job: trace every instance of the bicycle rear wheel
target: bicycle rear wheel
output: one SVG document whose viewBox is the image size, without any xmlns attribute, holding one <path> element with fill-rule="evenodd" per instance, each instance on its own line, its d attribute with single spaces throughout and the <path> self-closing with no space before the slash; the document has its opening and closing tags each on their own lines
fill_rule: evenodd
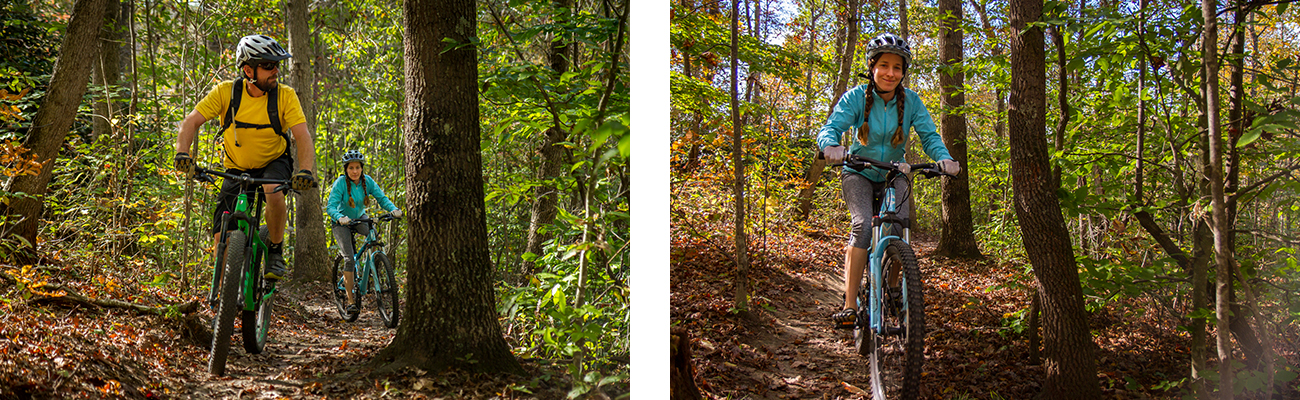
<svg viewBox="0 0 1300 400">
<path fill-rule="evenodd" d="M 331 271 L 331 278 L 329 282 L 333 282 L 331 291 L 334 302 L 341 318 L 348 322 L 354 322 L 358 315 L 349 315 L 346 310 L 347 302 L 347 294 L 346 290 L 350 290 L 352 288 L 346 288 L 346 286 L 342 271 L 344 260 L 342 255 L 338 255 L 334 259 Z"/>
<path fill-rule="evenodd" d="M 884 311 L 881 331 L 869 335 L 871 342 L 870 368 L 873 398 L 880 399 L 892 398 L 903 399 L 917 399 L 920 394 L 925 332 L 923 290 L 919 267 L 911 247 L 901 240 L 891 240 L 885 250 L 882 266 L 885 273 L 885 294 L 879 297 Z M 901 292 L 888 289 L 892 280 L 889 274 L 899 274 Z"/>
<path fill-rule="evenodd" d="M 373 279 L 376 296 L 376 302 L 380 316 L 386 327 L 393 328 L 397 326 L 400 318 L 398 285 L 395 279 L 395 273 L 391 262 L 384 253 L 377 253 L 374 257 Z"/>
<path fill-rule="evenodd" d="M 230 231 L 227 238 L 225 257 L 226 264 L 222 279 L 221 293 L 211 349 L 208 369 L 211 374 L 221 376 L 225 375 L 226 363 L 229 353 L 234 320 L 240 306 L 238 297 L 243 277 L 243 269 L 247 246 L 245 234 L 241 231 Z"/>
<path fill-rule="evenodd" d="M 869 325 L 869 300 L 870 290 L 872 283 L 870 271 L 863 271 L 857 294 L 858 317 L 854 329 L 854 338 L 855 348 L 861 356 L 869 357 L 874 349 L 874 343 L 871 338 L 872 332 Z"/>
</svg>

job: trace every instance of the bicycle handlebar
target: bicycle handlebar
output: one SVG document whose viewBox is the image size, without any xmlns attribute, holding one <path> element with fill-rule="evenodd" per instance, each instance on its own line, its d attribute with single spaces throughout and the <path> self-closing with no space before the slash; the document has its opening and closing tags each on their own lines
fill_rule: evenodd
<svg viewBox="0 0 1300 400">
<path fill-rule="evenodd" d="M 357 219 L 353 219 L 346 224 L 347 226 L 351 226 L 355 225 L 359 223 L 375 223 L 374 219 L 370 218 L 361 218 Z M 384 222 L 393 220 L 402 219 L 387 213 L 378 216 L 379 221 Z"/>
<path fill-rule="evenodd" d="M 829 165 L 835 167 L 845 167 L 860 171 L 868 167 L 874 167 L 883 169 L 887 171 L 900 172 L 899 167 L 901 163 L 895 162 L 885 162 L 854 154 L 848 154 L 845 162 Z M 926 178 L 934 178 L 940 176 L 944 176 L 955 177 L 955 175 L 947 174 L 941 171 L 936 163 L 919 163 L 917 164 L 910 164 L 911 171 L 917 173 Z M 823 152 L 819 151 L 816 158 L 824 160 L 825 156 Z"/>
<path fill-rule="evenodd" d="M 282 179 L 254 178 L 246 174 L 235 175 L 222 171 L 200 167 L 196 165 L 193 179 L 200 182 L 215 183 L 215 179 L 208 175 L 213 175 L 227 179 L 235 180 L 245 185 L 253 185 L 280 184 L 271 192 L 274 193 L 285 191 L 292 191 L 298 193 L 292 188 L 290 179 Z"/>
</svg>

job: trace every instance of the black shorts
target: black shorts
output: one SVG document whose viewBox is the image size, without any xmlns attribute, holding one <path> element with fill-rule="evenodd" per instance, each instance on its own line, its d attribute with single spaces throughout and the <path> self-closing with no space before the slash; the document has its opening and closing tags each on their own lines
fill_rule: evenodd
<svg viewBox="0 0 1300 400">
<path fill-rule="evenodd" d="M 226 173 L 237 174 L 247 173 L 252 178 L 277 179 L 290 179 L 292 172 L 292 160 L 287 152 L 264 167 L 250 170 L 227 169 Z M 238 182 L 228 179 L 223 179 L 221 190 L 217 198 L 217 204 L 213 214 L 211 231 L 214 235 L 220 231 L 223 213 L 233 212 L 239 189 Z M 263 193 L 259 192 L 256 200 L 260 203 L 266 201 Z"/>
</svg>

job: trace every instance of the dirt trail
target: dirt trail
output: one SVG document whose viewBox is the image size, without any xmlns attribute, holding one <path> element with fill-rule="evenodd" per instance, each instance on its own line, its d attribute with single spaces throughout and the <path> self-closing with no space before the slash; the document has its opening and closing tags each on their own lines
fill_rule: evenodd
<svg viewBox="0 0 1300 400">
<path fill-rule="evenodd" d="M 207 373 L 208 349 L 193 340 L 181 320 L 114 309 L 36 305 L 21 301 L 0 302 L 0 399 L 131 398 L 192 399 L 336 398 L 361 399 L 392 398 L 563 398 L 571 384 L 561 364 L 543 360 L 520 360 L 528 375 L 522 376 L 470 373 L 453 370 L 425 371 L 408 366 L 386 376 L 370 377 L 365 366 L 397 333 L 384 327 L 373 304 L 364 300 L 360 318 L 354 323 L 343 322 L 322 284 L 291 285 L 276 298 L 275 321 L 263 354 L 251 355 L 243 351 L 238 321 L 224 378 Z M 197 321 L 210 321 L 211 311 L 200 310 Z M 146 302 L 142 295 L 132 301 Z"/>
<path fill-rule="evenodd" d="M 852 330 L 833 329 L 828 318 L 843 304 L 842 238 L 806 233 L 784 234 L 753 254 L 764 254 L 769 262 L 751 269 L 753 314 L 743 317 L 729 311 L 734 290 L 730 258 L 704 239 L 679 237 L 674 242 L 671 276 L 672 320 L 691 335 L 697 380 L 704 391 L 716 397 L 771 399 L 800 398 L 847 399 L 870 398 L 867 360 L 853 349 Z M 1020 267 L 930 257 L 936 239 L 914 234 L 913 241 L 925 286 L 927 332 L 922 398 L 988 398 L 1027 399 L 1038 393 L 1043 367 L 1029 364 L 1024 336 L 1003 328 L 1003 323 L 1029 303 L 1024 290 L 1004 285 Z M 1104 312 L 1090 316 L 1100 346 L 1098 356 L 1099 376 L 1106 398 L 1152 398 L 1147 390 L 1165 379 L 1179 379 L 1187 354 L 1175 350 L 1183 340 L 1150 324 L 1126 323 Z M 1126 387 L 1129 378 L 1138 384 L 1137 391 Z"/>
<path fill-rule="evenodd" d="M 280 315 L 272 329 L 266 349 L 260 354 L 247 354 L 237 340 L 233 345 L 226 376 L 190 381 L 183 389 L 185 395 L 194 397 L 227 398 L 272 398 L 317 392 L 324 395 L 331 391 L 343 392 L 347 382 L 333 382 L 322 377 L 348 370 L 367 360 L 391 341 L 396 330 L 384 327 L 372 303 L 364 303 L 360 316 L 355 322 L 349 323 L 342 320 L 332 301 L 320 285 L 309 285 L 305 287 L 292 287 L 277 299 L 275 312 Z M 366 377 L 356 377 L 356 381 L 369 382 Z M 239 337 L 238 321 L 235 338 Z M 206 361 L 206 355 L 199 361 Z"/>
</svg>

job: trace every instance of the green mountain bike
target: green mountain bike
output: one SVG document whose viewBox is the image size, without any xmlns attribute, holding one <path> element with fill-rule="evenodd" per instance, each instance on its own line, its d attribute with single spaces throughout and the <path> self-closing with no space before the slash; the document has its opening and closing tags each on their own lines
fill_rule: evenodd
<svg viewBox="0 0 1300 400">
<path fill-rule="evenodd" d="M 217 245 L 217 258 L 214 264 L 213 279 L 208 302 L 217 314 L 212 323 L 213 335 L 208 369 L 211 374 L 224 376 L 234 327 L 234 321 L 237 314 L 241 315 L 243 344 L 246 352 L 259 355 L 264 349 L 272 320 L 273 301 L 276 293 L 276 281 L 263 279 L 263 269 L 268 258 L 268 227 L 261 225 L 264 200 L 261 187 L 265 184 L 278 184 L 273 193 L 293 191 L 288 180 L 253 178 L 246 174 L 236 175 L 196 166 L 194 179 L 203 182 L 215 182 L 214 176 L 239 181 L 239 194 L 236 199 L 234 210 L 223 215 L 221 235 Z M 258 227 L 258 234 L 253 234 L 254 227 Z"/>
</svg>

